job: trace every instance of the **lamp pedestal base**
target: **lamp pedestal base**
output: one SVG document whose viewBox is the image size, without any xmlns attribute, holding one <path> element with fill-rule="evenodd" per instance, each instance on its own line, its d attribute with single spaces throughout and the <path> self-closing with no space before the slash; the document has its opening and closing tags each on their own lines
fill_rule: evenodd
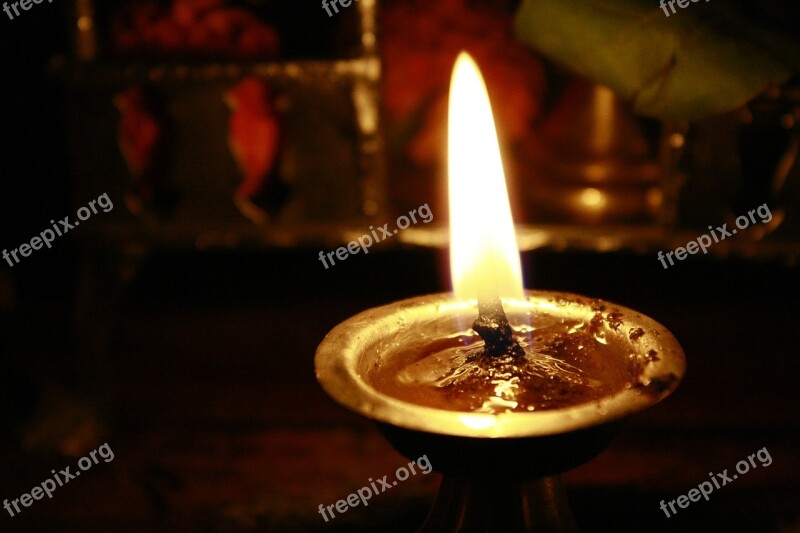
<svg viewBox="0 0 800 533">
<path fill-rule="evenodd" d="M 496 480 L 476 480 L 444 476 L 434 505 L 419 533 L 439 533 L 448 532 L 471 533 L 495 533 L 562 532 L 575 533 L 579 531 L 570 510 L 564 488 L 557 476 L 547 477 L 523 481 L 506 481 L 500 472 Z"/>
</svg>

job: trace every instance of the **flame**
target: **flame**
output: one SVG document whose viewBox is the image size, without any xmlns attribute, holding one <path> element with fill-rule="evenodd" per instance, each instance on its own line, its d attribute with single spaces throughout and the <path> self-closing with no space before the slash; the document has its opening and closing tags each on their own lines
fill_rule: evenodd
<svg viewBox="0 0 800 533">
<path fill-rule="evenodd" d="M 507 299 L 522 299 L 523 287 L 520 260 L 496 132 L 487 90 L 477 65 L 467 53 L 462 52 L 456 60 L 451 81 L 448 117 L 448 151 L 451 279 L 456 297 L 460 300 L 486 299 L 496 297 Z"/>
</svg>

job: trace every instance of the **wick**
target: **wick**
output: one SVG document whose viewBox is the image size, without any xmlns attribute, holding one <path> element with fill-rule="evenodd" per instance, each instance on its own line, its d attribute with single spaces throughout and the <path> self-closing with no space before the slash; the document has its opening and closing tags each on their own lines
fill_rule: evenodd
<svg viewBox="0 0 800 533">
<path fill-rule="evenodd" d="M 497 357 L 508 356 L 519 357 L 524 355 L 524 350 L 513 337 L 513 332 L 499 298 L 495 298 L 488 300 L 479 300 L 478 304 L 479 314 L 472 327 L 485 342 L 485 353 L 490 356 Z"/>
</svg>

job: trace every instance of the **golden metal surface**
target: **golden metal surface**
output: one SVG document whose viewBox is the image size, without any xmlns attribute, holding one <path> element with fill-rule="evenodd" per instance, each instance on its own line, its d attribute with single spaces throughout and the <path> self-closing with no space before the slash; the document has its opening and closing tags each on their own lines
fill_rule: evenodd
<svg viewBox="0 0 800 533">
<path fill-rule="evenodd" d="M 606 424 L 642 410 L 661 400 L 676 388 L 685 371 L 684 354 L 676 339 L 667 329 L 648 317 L 619 305 L 565 293 L 527 291 L 525 301 L 503 302 L 513 326 L 515 317 L 530 312 L 544 312 L 560 317 L 589 321 L 596 313 L 597 305 L 605 306 L 603 314 L 613 311 L 621 313 L 621 324 L 613 329 L 605 319 L 602 326 L 608 342 L 617 347 L 621 358 L 633 355 L 640 364 L 638 375 L 632 375 L 630 381 L 642 385 L 622 389 L 597 401 L 564 408 L 535 412 L 514 412 L 499 414 L 470 413 L 431 408 L 396 399 L 376 390 L 365 379 L 366 369 L 383 358 L 391 358 L 410 338 L 436 339 L 461 330 L 460 321 L 470 323 L 477 315 L 477 302 L 455 302 L 451 293 L 442 293 L 412 298 L 362 312 L 340 324 L 327 335 L 318 348 L 315 360 L 317 379 L 328 394 L 341 405 L 377 422 L 416 432 L 476 438 L 514 438 L 556 435 Z M 645 333 L 631 341 L 630 332 L 640 327 Z M 658 353 L 658 360 L 651 361 L 647 353 L 653 350 Z"/>
</svg>

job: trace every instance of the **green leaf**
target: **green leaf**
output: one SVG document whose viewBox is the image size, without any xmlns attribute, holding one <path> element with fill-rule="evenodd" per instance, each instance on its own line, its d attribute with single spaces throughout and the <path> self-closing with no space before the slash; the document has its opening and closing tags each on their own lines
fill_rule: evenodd
<svg viewBox="0 0 800 533">
<path fill-rule="evenodd" d="M 521 39 L 549 59 L 610 88 L 630 102 L 637 113 L 658 118 L 697 119 L 734 109 L 756 96 L 772 84 L 784 83 L 800 66 L 800 46 L 786 34 L 759 25 L 740 8 L 720 0 L 689 2 L 685 9 L 673 4 L 677 12 L 667 17 L 655 0 L 524 0 L 516 16 L 515 29 Z"/>
</svg>

